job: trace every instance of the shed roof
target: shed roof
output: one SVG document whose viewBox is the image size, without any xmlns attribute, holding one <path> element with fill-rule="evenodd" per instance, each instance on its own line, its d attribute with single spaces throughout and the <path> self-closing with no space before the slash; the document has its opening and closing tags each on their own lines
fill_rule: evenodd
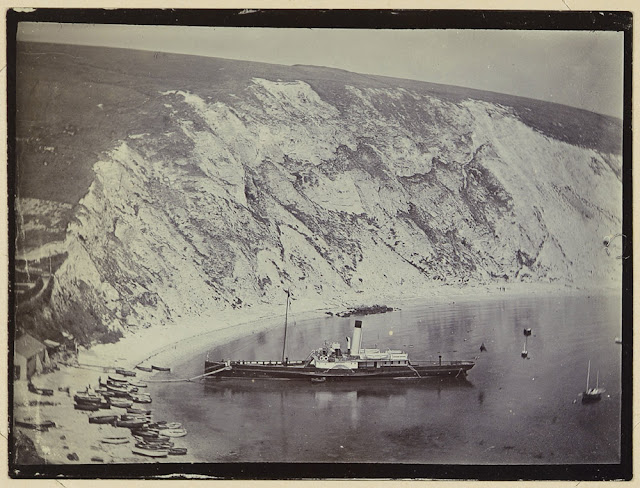
<svg viewBox="0 0 640 488">
<path fill-rule="evenodd" d="M 45 345 L 30 335 L 29 334 L 25 334 L 15 341 L 15 352 L 27 358 L 30 358 L 45 349 Z"/>
</svg>

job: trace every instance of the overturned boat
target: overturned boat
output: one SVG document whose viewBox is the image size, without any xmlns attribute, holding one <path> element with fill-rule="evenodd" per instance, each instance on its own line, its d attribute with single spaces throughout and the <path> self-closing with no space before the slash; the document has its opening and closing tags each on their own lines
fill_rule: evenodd
<svg viewBox="0 0 640 488">
<path fill-rule="evenodd" d="M 281 361 L 253 361 L 233 360 L 205 361 L 204 378 L 210 380 L 216 380 L 233 378 L 240 379 L 272 379 L 305 380 L 316 383 L 328 381 L 345 381 L 371 379 L 419 379 L 433 376 L 456 378 L 465 378 L 468 370 L 476 364 L 472 361 L 461 360 L 451 361 L 411 361 L 407 353 L 400 350 L 385 350 L 362 348 L 362 321 L 356 319 L 352 338 L 347 338 L 346 350 L 342 349 L 340 343 L 334 342 L 314 351 L 304 360 L 289 361 L 285 356 L 286 342 L 286 319 L 285 322 L 285 340 Z"/>
</svg>

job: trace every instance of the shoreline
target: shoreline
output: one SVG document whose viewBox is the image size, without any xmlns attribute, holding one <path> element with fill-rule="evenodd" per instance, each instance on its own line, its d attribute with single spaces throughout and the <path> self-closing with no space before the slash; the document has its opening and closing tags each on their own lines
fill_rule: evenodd
<svg viewBox="0 0 640 488">
<path fill-rule="evenodd" d="M 132 369 L 137 365 L 149 365 L 155 360 L 159 366 L 174 366 L 180 354 L 189 351 L 179 351 L 178 346 L 187 344 L 191 341 L 198 341 L 202 338 L 213 339 L 215 333 L 220 335 L 206 344 L 211 348 L 225 344 L 249 334 L 267 331 L 284 324 L 283 304 L 258 306 L 249 309 L 229 310 L 176 321 L 172 326 L 150 327 L 141 331 L 136 331 L 115 343 L 94 345 L 91 349 L 78 351 L 78 363 L 100 367 L 119 367 Z M 404 307 L 408 308 L 428 304 L 440 305 L 457 300 L 474 301 L 490 299 L 511 299 L 544 296 L 622 295 L 622 291 L 612 287 L 574 286 L 540 283 L 516 283 L 500 285 L 494 283 L 476 286 L 451 285 L 424 291 L 423 295 L 404 297 L 381 298 L 372 296 L 365 296 L 333 305 L 317 300 L 301 300 L 300 305 L 293 301 L 289 312 L 298 322 L 326 316 L 328 311 L 335 314 L 357 306 L 374 304 L 390 306 L 396 311 Z M 165 337 L 148 340 L 150 336 L 178 326 L 183 326 L 178 334 L 172 330 L 173 337 Z"/>
<path fill-rule="evenodd" d="M 17 421 L 28 417 L 56 422 L 56 427 L 45 433 L 18 427 L 14 429 L 32 439 L 38 453 L 48 464 L 101 463 L 206 462 L 189 454 L 162 458 L 147 458 L 131 453 L 132 442 L 122 445 L 108 445 L 100 443 L 103 437 L 111 435 L 126 435 L 126 429 L 94 424 L 88 427 L 87 412 L 73 410 L 73 392 L 85 389 L 87 385 L 97 387 L 99 377 L 103 378 L 115 367 L 132 369 L 139 364 L 174 367 L 180 360 L 251 334 L 269 330 L 283 325 L 284 317 L 282 306 L 261 306 L 250 310 L 218 312 L 214 316 L 186 318 L 180 331 L 170 334 L 160 334 L 167 327 L 150 327 L 121 339 L 118 343 L 98 345 L 88 350 L 81 350 L 78 355 L 78 366 L 60 365 L 58 371 L 34 377 L 33 382 L 37 387 L 54 389 L 54 396 L 46 397 L 28 392 L 26 382 L 14 382 L 14 417 Z M 472 287 L 454 286 L 440 287 L 439 292 L 423 296 L 401 297 L 378 300 L 372 297 L 361 297 L 364 303 L 390 306 L 395 310 L 430 304 L 439 305 L 461 301 L 493 300 L 548 296 L 621 295 L 620 291 L 613 288 L 571 287 L 546 284 L 514 284 L 502 286 L 492 284 Z M 302 301 L 293 303 L 294 315 L 297 322 L 327 316 L 327 312 L 336 313 L 361 304 L 353 301 L 330 306 L 325 302 Z M 179 380 L 175 371 L 158 375 L 158 371 L 148 373 L 136 369 L 136 378 L 145 382 L 172 381 Z M 176 440 L 176 446 L 190 448 L 188 436 Z M 102 412 L 122 414 L 127 410 L 113 408 Z M 66 456 L 75 452 L 80 457 L 77 462 Z M 29 405 L 29 402 L 46 402 L 40 405 Z M 153 419 L 172 421 L 181 422 L 181 419 Z M 153 403 L 141 406 L 153 409 Z M 69 393 L 58 391 L 68 387 Z"/>
</svg>

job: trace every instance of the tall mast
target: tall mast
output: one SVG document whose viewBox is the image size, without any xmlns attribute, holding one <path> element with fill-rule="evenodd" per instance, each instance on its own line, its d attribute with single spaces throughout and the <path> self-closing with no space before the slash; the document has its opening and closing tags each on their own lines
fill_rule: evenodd
<svg viewBox="0 0 640 488">
<path fill-rule="evenodd" d="M 286 340 L 287 332 L 288 312 L 290 296 L 290 292 L 288 289 L 287 291 L 286 309 L 285 314 L 285 323 L 284 336 L 283 345 L 282 358 L 282 362 L 284 365 L 285 358 Z"/>
<path fill-rule="evenodd" d="M 588 366 L 587 380 L 586 391 L 590 390 L 589 389 L 589 385 L 590 367 L 590 361 L 589 359 Z"/>
</svg>

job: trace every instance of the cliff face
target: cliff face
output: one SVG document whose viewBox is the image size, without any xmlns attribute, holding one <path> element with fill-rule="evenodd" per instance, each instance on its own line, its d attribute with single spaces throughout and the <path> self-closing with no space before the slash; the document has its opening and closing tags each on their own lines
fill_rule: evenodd
<svg viewBox="0 0 640 488">
<path fill-rule="evenodd" d="M 74 206 L 63 237 L 65 257 L 54 271 L 49 293 L 39 305 L 37 315 L 54 329 L 68 330 L 88 340 L 108 331 L 163 323 L 211 309 L 246 307 L 283 300 L 283 289 L 290 288 L 295 298 L 366 302 L 392 296 L 428 294 L 430 289 L 450 285 L 521 281 L 564 283 L 617 282 L 620 273 L 603 247 L 603 237 L 621 232 L 622 207 L 621 157 L 611 139 L 580 144 L 574 120 L 587 117 L 586 134 L 603 118 L 575 110 L 573 119 L 551 109 L 536 115 L 534 124 L 528 103 L 512 97 L 509 105 L 481 96 L 444 95 L 426 84 L 344 75 L 329 76 L 320 68 L 281 68 L 281 78 L 255 68 L 234 84 L 211 88 L 167 78 L 146 87 L 135 124 L 125 113 L 113 136 L 93 161 L 88 189 Z M 24 182 L 25 196 L 38 199 L 38 189 Z M 17 252 L 35 252 L 24 242 Z M 31 129 L 23 128 L 26 147 Z"/>
</svg>

